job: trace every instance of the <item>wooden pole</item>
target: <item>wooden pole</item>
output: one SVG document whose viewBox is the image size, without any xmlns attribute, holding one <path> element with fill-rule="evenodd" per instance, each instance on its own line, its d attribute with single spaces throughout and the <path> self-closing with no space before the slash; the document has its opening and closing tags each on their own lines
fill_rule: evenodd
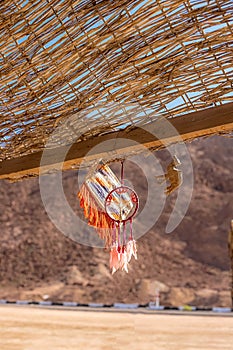
<svg viewBox="0 0 233 350">
<path fill-rule="evenodd" d="M 123 158 L 127 153 L 136 152 L 141 149 L 141 145 L 149 149 L 157 150 L 170 144 L 183 141 L 189 141 L 195 138 L 233 131 L 233 102 L 216 107 L 208 108 L 208 109 L 179 116 L 168 120 L 173 128 L 167 128 L 161 118 L 146 125 L 143 129 L 136 127 L 133 129 L 128 129 L 94 137 L 88 140 L 75 143 L 70 147 L 64 161 L 63 155 L 67 148 L 65 146 L 58 148 L 47 150 L 46 154 L 46 158 L 42 166 L 40 163 L 43 151 L 40 151 L 16 158 L 0 162 L 0 179 L 7 179 L 15 181 L 25 177 L 37 176 L 41 173 L 45 174 L 60 168 L 60 164 L 62 164 L 62 170 L 68 170 L 80 164 L 85 157 L 86 162 L 99 159 L 106 160 L 112 151 L 112 145 L 108 147 L 104 145 L 102 149 L 93 154 L 86 157 L 86 155 L 93 147 L 102 142 L 112 139 L 130 139 L 135 141 L 140 145 L 129 147 L 129 143 L 120 142 L 114 151 L 115 155 Z"/>
<path fill-rule="evenodd" d="M 231 220 L 231 225 L 228 238 L 228 243 L 229 253 L 231 264 L 231 293 L 232 307 L 233 309 L 233 220 Z"/>
</svg>

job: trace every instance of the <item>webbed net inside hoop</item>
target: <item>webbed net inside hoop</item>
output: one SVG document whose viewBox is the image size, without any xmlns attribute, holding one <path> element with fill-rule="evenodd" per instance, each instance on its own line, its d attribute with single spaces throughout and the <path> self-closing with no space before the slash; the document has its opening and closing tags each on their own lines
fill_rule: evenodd
<svg viewBox="0 0 233 350">
<path fill-rule="evenodd" d="M 121 180 L 115 175 L 108 165 L 101 165 L 90 174 L 87 177 L 78 194 L 81 208 L 83 208 L 85 218 L 88 220 L 88 224 L 94 227 L 99 235 L 105 242 L 105 246 L 110 249 L 110 268 L 113 273 L 120 269 L 128 272 L 128 264 L 133 255 L 137 260 L 137 251 L 136 242 L 133 237 L 132 223 L 138 209 L 138 197 L 135 191 L 123 184 L 123 163 L 122 161 Z M 126 226 L 127 222 L 130 224 L 130 233 L 127 234 Z"/>
</svg>

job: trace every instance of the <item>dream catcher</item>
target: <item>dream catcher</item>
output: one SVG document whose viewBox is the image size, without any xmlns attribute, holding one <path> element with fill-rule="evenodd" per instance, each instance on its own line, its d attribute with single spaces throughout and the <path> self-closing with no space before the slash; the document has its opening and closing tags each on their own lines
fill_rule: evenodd
<svg viewBox="0 0 233 350">
<path fill-rule="evenodd" d="M 88 224 L 94 227 L 101 239 L 105 240 L 105 245 L 110 251 L 110 268 L 113 274 L 119 269 L 128 272 L 128 264 L 133 256 L 137 260 L 137 251 L 136 242 L 133 237 L 133 218 L 137 212 L 139 203 L 137 194 L 134 190 L 124 185 L 124 165 L 122 161 L 121 166 L 121 177 L 120 181 L 108 165 L 100 165 L 88 175 L 78 194 L 81 208 L 83 208 L 85 218 L 88 220 Z M 127 223 L 129 228 L 127 231 Z"/>
</svg>

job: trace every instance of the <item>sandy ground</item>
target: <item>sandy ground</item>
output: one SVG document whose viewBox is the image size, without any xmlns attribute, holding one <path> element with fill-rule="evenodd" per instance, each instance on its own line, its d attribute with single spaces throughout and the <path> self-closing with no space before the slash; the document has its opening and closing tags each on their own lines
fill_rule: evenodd
<svg viewBox="0 0 233 350">
<path fill-rule="evenodd" d="M 85 311 L 53 310 L 34 308 L 3 306 L 0 309 L 0 350 L 62 350 L 81 349 L 90 350 L 100 349 L 104 350 L 119 349 L 138 349 L 142 350 L 146 349 L 167 350 L 186 350 L 203 349 L 210 350 L 218 349 L 225 350 L 233 348 L 233 317 L 190 316 L 146 314 L 121 313 Z"/>
</svg>

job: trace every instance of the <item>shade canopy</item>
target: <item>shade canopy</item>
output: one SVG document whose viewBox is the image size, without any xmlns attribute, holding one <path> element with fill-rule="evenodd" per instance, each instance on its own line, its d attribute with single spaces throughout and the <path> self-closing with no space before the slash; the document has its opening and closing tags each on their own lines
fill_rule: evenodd
<svg viewBox="0 0 233 350">
<path fill-rule="evenodd" d="M 62 137 L 56 136 L 50 146 L 53 147 L 75 141 L 69 139 L 70 130 L 77 129 L 81 136 L 78 140 L 82 149 L 82 143 L 101 135 L 129 127 L 143 126 L 154 121 L 159 117 L 174 118 L 189 113 L 219 106 L 233 101 L 232 85 L 233 79 L 233 10 L 232 1 L 220 0 L 152 0 L 137 1 L 123 0 L 112 1 L 100 0 L 34 0 L 6 0 L 0 3 L 0 142 L 1 151 L 0 160 L 5 161 L 43 150 L 46 142 L 57 126 L 64 124 Z"/>
</svg>

